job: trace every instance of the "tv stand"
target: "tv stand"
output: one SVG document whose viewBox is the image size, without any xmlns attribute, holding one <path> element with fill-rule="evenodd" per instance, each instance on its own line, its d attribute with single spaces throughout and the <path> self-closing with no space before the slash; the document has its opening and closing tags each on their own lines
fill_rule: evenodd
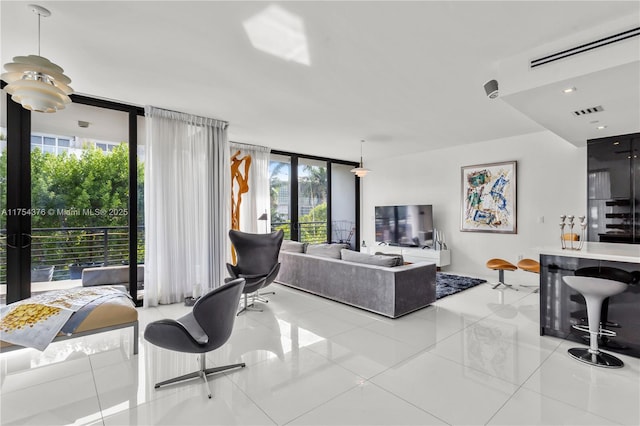
<svg viewBox="0 0 640 426">
<path fill-rule="evenodd" d="M 424 247 L 409 247 L 386 245 L 376 245 L 369 247 L 361 247 L 360 251 L 365 253 L 374 254 L 377 252 L 401 254 L 406 262 L 417 263 L 424 262 L 435 263 L 437 267 L 442 267 L 450 264 L 450 250 L 436 250 Z"/>
</svg>

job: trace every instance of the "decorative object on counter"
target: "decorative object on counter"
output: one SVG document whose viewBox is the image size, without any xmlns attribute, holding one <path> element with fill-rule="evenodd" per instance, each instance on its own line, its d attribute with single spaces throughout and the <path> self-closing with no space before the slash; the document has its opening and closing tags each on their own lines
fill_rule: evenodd
<svg viewBox="0 0 640 426">
<path fill-rule="evenodd" d="M 562 249 L 575 250 L 581 250 L 586 239 L 587 220 L 585 216 L 578 216 L 578 223 L 575 222 L 575 216 L 571 215 L 560 215 L 561 223 L 559 223 L 561 239 L 561 245 Z M 580 225 L 580 234 L 574 232 L 574 228 L 576 225 Z M 570 232 L 565 232 L 566 229 Z M 574 242 L 578 242 L 575 245 Z"/>
<path fill-rule="evenodd" d="M 516 161 L 504 162 L 461 167 L 462 176 L 461 213 L 461 231 L 507 233 L 517 233 L 516 222 Z"/>
</svg>

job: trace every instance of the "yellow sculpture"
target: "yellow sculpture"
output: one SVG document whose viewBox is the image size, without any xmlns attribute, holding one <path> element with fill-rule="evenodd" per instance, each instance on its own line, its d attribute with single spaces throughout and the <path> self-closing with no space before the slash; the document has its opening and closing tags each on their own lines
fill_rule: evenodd
<svg viewBox="0 0 640 426">
<path fill-rule="evenodd" d="M 241 152 L 239 149 L 231 158 L 231 228 L 238 231 L 240 227 L 240 210 L 242 199 L 242 194 L 247 193 L 249 190 L 248 179 L 249 181 L 249 172 L 252 160 L 250 155 L 245 155 L 244 157 L 240 157 Z M 232 245 L 232 263 L 236 264 L 236 254 L 235 249 Z M 244 165 L 243 169 L 240 168 Z"/>
</svg>

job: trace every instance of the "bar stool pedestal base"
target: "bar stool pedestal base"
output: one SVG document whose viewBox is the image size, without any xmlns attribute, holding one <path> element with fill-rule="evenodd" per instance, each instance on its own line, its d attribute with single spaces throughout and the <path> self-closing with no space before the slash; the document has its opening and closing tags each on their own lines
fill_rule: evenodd
<svg viewBox="0 0 640 426">
<path fill-rule="evenodd" d="M 596 355 L 590 352 L 589 348 L 571 348 L 567 351 L 571 356 L 580 361 L 591 365 L 608 368 L 620 368 L 624 366 L 623 361 L 614 356 L 604 352 L 598 352 Z"/>
</svg>

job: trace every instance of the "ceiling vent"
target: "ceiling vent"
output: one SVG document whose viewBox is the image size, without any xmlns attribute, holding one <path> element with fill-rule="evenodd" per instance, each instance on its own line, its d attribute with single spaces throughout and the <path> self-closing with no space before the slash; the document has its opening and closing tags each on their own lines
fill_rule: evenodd
<svg viewBox="0 0 640 426">
<path fill-rule="evenodd" d="M 581 116 L 603 111 L 604 109 L 601 105 L 593 107 L 581 109 L 579 110 L 573 111 L 574 116 Z"/>
<path fill-rule="evenodd" d="M 550 63 L 578 54 L 599 48 L 631 38 L 640 36 L 640 27 L 636 27 L 636 28 L 616 34 L 578 46 L 542 57 L 531 61 L 530 67 L 533 68 Z"/>
</svg>

